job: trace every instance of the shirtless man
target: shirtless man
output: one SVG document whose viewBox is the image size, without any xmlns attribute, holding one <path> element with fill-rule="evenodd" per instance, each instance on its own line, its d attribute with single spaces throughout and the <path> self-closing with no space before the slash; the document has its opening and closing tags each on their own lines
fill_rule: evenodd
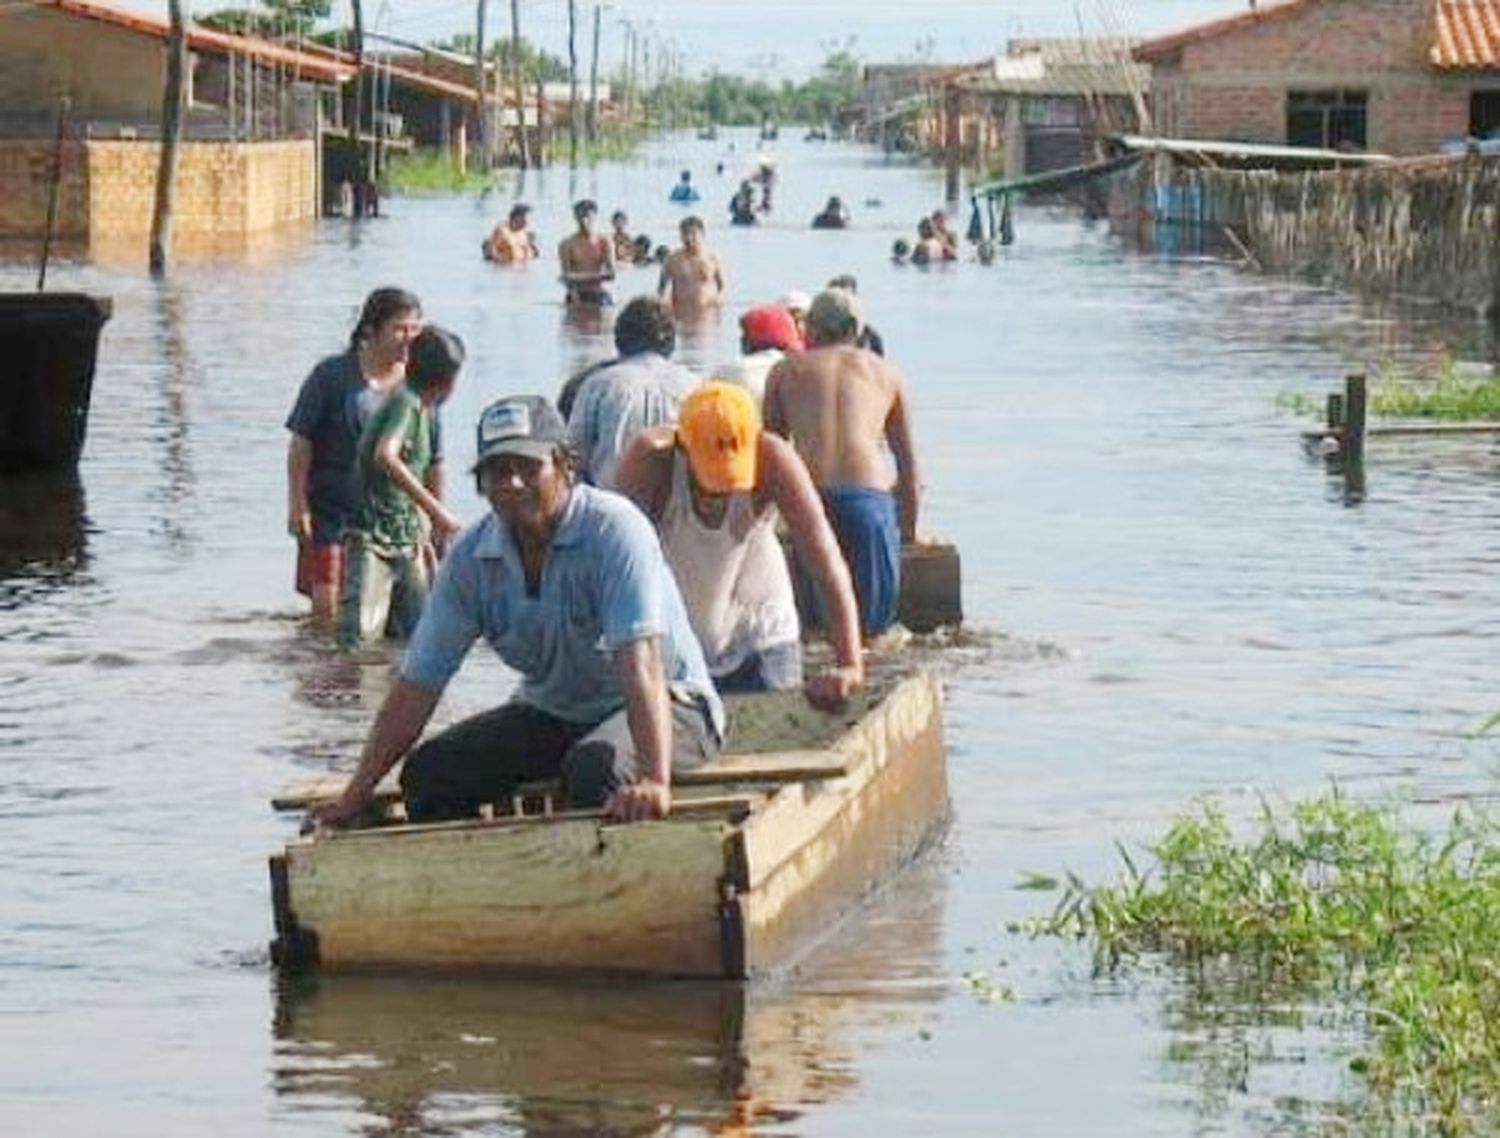
<svg viewBox="0 0 1500 1138">
<path fill-rule="evenodd" d="M 506 221 L 496 226 L 485 246 L 485 255 L 487 259 L 500 263 L 523 263 L 537 258 L 539 254 L 534 235 L 528 225 L 529 206 L 518 202 L 511 209 Z"/>
<path fill-rule="evenodd" d="M 704 222 L 694 215 L 683 220 L 680 227 L 682 247 L 671 253 L 663 265 L 658 287 L 658 295 L 666 297 L 670 289 L 670 303 L 678 317 L 698 314 L 720 303 L 726 286 L 720 258 L 706 246 Z"/>
<path fill-rule="evenodd" d="M 624 211 L 616 210 L 611 219 L 612 231 L 611 236 L 617 265 L 628 265 L 636 260 L 636 240 L 629 232 L 629 217 Z"/>
<path fill-rule="evenodd" d="M 609 237 L 593 232 L 599 208 L 592 200 L 584 199 L 574 205 L 574 214 L 578 227 L 577 231 L 561 242 L 558 249 L 563 281 L 566 287 L 566 304 L 602 305 L 610 302 L 609 292 L 602 286 L 615 278 L 615 260 L 613 244 Z"/>
<path fill-rule="evenodd" d="M 844 289 L 828 289 L 814 298 L 807 320 L 810 348 L 781 360 L 768 377 L 764 407 L 766 429 L 790 437 L 812 476 L 852 574 L 863 633 L 867 639 L 881 634 L 895 621 L 899 590 L 902 541 L 915 541 L 919 482 L 904 378 L 896 368 L 857 343 L 862 323 L 857 297 Z M 881 449 L 884 441 L 896 461 L 894 479 Z M 813 611 L 806 622 L 815 626 L 826 623 Z"/>
</svg>

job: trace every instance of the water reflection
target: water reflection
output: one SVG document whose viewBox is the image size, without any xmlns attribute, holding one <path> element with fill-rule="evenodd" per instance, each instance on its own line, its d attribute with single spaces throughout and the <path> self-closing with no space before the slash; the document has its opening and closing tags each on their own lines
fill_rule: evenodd
<svg viewBox="0 0 1500 1138">
<path fill-rule="evenodd" d="M 163 478 L 160 493 L 163 509 L 160 522 L 173 555 L 186 556 L 195 540 L 189 522 L 192 515 L 197 482 L 193 471 L 187 391 L 191 366 L 184 333 L 184 302 L 180 290 L 165 283 L 156 294 L 156 313 L 161 335 L 163 366 L 160 370 L 161 402 L 156 425 L 161 446 L 159 458 Z"/>
<path fill-rule="evenodd" d="M 856 1059 L 873 1030 L 895 1022 L 907 1036 L 931 1026 L 942 984 L 922 981 L 936 974 L 944 894 L 940 875 L 922 872 L 907 880 L 882 906 L 859 915 L 809 962 L 822 983 L 799 990 L 773 985 L 689 982 L 403 979 L 369 976 L 336 976 L 281 981 L 276 996 L 273 1085 L 284 1107 L 295 1114 L 358 1116 L 364 1133 L 402 1135 L 485 1133 L 631 1135 L 676 1133 L 685 1127 L 717 1134 L 737 1134 L 798 1119 L 809 1106 L 852 1096 L 858 1089 Z"/>
<path fill-rule="evenodd" d="M 88 564 L 87 523 L 84 489 L 76 475 L 33 475 L 0 478 L 0 609 L 14 608 L 35 594 L 69 582 Z"/>
</svg>

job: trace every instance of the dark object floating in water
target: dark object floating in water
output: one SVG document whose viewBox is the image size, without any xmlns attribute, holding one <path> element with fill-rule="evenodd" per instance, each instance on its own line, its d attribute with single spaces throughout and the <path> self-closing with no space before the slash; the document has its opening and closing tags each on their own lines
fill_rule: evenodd
<svg viewBox="0 0 1500 1138">
<path fill-rule="evenodd" d="M 111 299 L 76 293 L 0 293 L 0 426 L 0 470 L 7 473 L 69 469 L 76 466 L 84 445 L 99 332 L 112 313 Z"/>
</svg>

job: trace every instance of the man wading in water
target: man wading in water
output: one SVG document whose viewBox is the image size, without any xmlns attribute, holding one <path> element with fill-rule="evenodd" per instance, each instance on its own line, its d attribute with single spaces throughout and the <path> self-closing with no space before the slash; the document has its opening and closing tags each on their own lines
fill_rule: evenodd
<svg viewBox="0 0 1500 1138">
<path fill-rule="evenodd" d="M 577 231 L 561 242 L 558 251 L 563 283 L 566 287 L 566 304 L 608 305 L 612 300 L 604 285 L 615 278 L 616 270 L 613 243 L 608 236 L 593 233 L 598 210 L 594 201 L 584 199 L 574 205 L 574 215 L 578 226 Z"/>
<path fill-rule="evenodd" d="M 863 324 L 856 295 L 843 289 L 828 289 L 815 297 L 808 315 L 809 349 L 788 356 L 772 370 L 767 382 L 763 408 L 767 429 L 790 438 L 812 474 L 853 577 L 863 634 L 869 639 L 885 631 L 895 620 L 899 597 L 901 541 L 915 541 L 919 483 L 904 378 L 896 368 L 857 343 Z M 808 606 L 803 622 L 812 627 L 827 627 L 826 617 L 815 607 L 815 591 L 801 587 L 798 600 Z M 881 444 L 887 444 L 897 466 L 893 480 Z M 809 570 L 798 561 L 799 574 Z"/>
</svg>

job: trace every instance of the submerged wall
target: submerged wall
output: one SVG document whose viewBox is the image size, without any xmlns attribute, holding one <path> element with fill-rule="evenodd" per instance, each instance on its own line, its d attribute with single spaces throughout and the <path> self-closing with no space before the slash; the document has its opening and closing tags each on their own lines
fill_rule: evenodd
<svg viewBox="0 0 1500 1138">
<path fill-rule="evenodd" d="M 1250 256 L 1262 268 L 1383 295 L 1406 295 L 1485 313 L 1495 312 L 1500 296 L 1500 158 L 1433 159 L 1339 171 L 1239 171 L 1144 163 L 1122 182 L 1130 213 L 1150 226 L 1157 238 L 1195 230 L 1206 245 L 1228 246 Z"/>
<path fill-rule="evenodd" d="M 190 245 L 211 241 L 236 241 L 311 222 L 318 217 L 317 149 L 312 139 L 256 143 L 191 141 L 182 143 L 174 204 L 174 240 Z M 63 148 L 55 235 L 89 251 L 135 243 L 144 251 L 151 225 L 159 151 L 155 140 L 92 140 L 67 142 Z M 41 238 L 45 226 L 53 159 L 52 143 L 37 141 L 0 141 L 0 238 Z"/>
</svg>

